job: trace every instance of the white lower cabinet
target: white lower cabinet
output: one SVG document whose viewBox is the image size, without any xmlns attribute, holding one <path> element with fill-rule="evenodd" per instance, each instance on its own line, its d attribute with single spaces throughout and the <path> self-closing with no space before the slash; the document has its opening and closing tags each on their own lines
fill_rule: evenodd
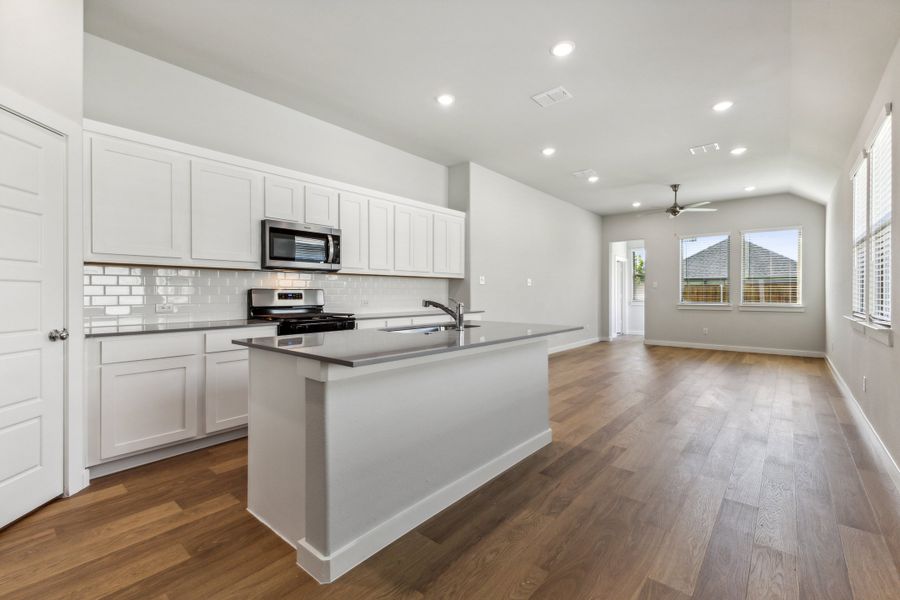
<svg viewBox="0 0 900 600">
<path fill-rule="evenodd" d="M 190 332 L 157 333 L 95 338 L 86 340 L 86 375 L 88 408 L 89 466 L 93 466 L 247 425 L 249 391 L 249 351 L 233 344 L 231 340 L 278 335 L 274 325 L 252 327 Z"/>
<path fill-rule="evenodd" d="M 194 356 L 178 357 L 105 365 L 101 369 L 100 394 L 100 436 L 101 458 L 105 459 L 191 438 L 197 435 L 197 424 L 199 359 Z"/>
<path fill-rule="evenodd" d="M 205 385 L 205 431 L 208 433 L 220 431 L 234 427 L 247 424 L 249 389 L 249 352 L 245 349 L 214 354 L 206 356 Z"/>
</svg>

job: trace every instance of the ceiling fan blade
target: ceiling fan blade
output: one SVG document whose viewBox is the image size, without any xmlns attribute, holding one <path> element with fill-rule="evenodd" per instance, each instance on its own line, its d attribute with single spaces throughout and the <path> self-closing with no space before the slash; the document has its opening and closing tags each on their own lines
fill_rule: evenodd
<svg viewBox="0 0 900 600">
<path fill-rule="evenodd" d="M 715 212 L 719 209 L 713 208 L 685 208 L 681 211 L 684 212 Z"/>
<path fill-rule="evenodd" d="M 707 205 L 711 203 L 711 201 L 703 201 L 705 202 L 694 203 L 689 205 L 688 204 L 686 208 L 692 208 L 699 207 Z"/>
</svg>

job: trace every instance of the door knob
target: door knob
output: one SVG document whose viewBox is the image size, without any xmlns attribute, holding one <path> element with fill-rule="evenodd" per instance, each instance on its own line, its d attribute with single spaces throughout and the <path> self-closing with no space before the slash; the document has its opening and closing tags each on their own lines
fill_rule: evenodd
<svg viewBox="0 0 900 600">
<path fill-rule="evenodd" d="M 51 341 L 66 340 L 70 337 L 67 328 L 60 329 L 55 329 L 50 332 L 48 337 Z"/>
</svg>

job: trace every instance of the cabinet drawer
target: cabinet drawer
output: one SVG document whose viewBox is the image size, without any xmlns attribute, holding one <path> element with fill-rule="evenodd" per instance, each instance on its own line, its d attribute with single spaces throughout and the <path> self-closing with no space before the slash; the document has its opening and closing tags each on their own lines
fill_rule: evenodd
<svg viewBox="0 0 900 600">
<path fill-rule="evenodd" d="M 109 365 L 101 367 L 100 382 L 100 442 L 101 458 L 105 459 L 195 437 L 197 433 L 199 358 L 192 356 Z"/>
<path fill-rule="evenodd" d="M 155 333 L 118 339 L 116 338 L 100 340 L 100 352 L 101 364 L 109 364 L 143 360 L 184 356 L 196 354 L 201 351 L 200 334 L 186 334 Z"/>
<path fill-rule="evenodd" d="M 208 333 L 205 336 L 205 352 L 210 353 L 223 352 L 237 350 L 242 348 L 233 344 L 231 340 L 261 337 L 268 337 L 277 335 L 277 328 L 274 326 L 260 326 L 235 329 L 222 330 Z"/>
</svg>

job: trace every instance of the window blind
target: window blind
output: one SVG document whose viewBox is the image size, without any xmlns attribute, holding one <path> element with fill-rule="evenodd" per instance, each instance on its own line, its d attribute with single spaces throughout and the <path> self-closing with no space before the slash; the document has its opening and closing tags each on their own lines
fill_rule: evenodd
<svg viewBox="0 0 900 600">
<path fill-rule="evenodd" d="M 730 235 L 703 235 L 699 236 L 684 237 L 679 240 L 679 247 L 681 271 L 680 280 L 680 302 L 684 304 L 726 304 L 730 302 L 729 274 Z"/>
<path fill-rule="evenodd" d="M 891 118 L 889 114 L 882 124 L 874 140 L 870 151 L 871 171 L 871 195 L 869 225 L 871 280 L 869 287 L 870 314 L 873 321 L 887 325 L 891 324 L 891 223 L 892 219 L 891 164 L 892 157 L 891 146 Z"/>
<path fill-rule="evenodd" d="M 866 260 L 868 227 L 867 223 L 868 183 L 868 159 L 864 157 L 852 179 L 853 229 L 852 301 L 852 312 L 858 316 L 864 316 L 866 312 L 865 298 L 866 280 Z"/>
<path fill-rule="evenodd" d="M 800 304 L 800 277 L 802 234 L 801 229 L 797 227 L 772 230 L 743 232 L 741 248 L 741 303 L 746 304 Z"/>
</svg>

